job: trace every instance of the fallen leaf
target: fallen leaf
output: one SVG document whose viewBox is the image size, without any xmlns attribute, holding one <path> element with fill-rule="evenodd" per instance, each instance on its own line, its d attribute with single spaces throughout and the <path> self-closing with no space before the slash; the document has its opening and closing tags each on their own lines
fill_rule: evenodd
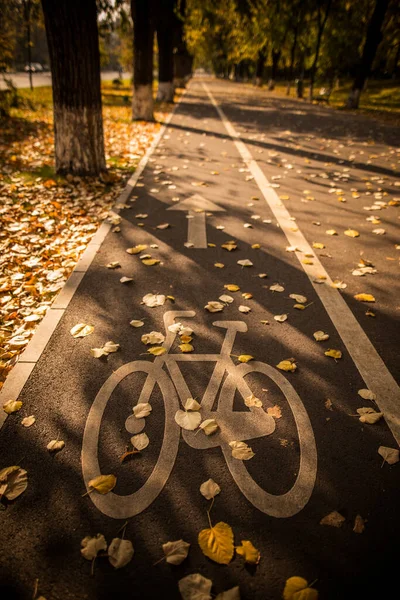
<svg viewBox="0 0 400 600">
<path fill-rule="evenodd" d="M 87 536 L 81 540 L 81 553 L 84 558 L 91 561 L 96 557 L 99 551 L 103 550 L 107 550 L 107 544 L 105 538 L 103 534 L 97 534 L 95 537 Z"/>
<path fill-rule="evenodd" d="M 386 230 L 382 228 L 379 228 L 372 230 L 372 233 L 378 235 L 382 235 L 386 234 Z M 378 222 L 379 224 L 379 221 Z"/>
<path fill-rule="evenodd" d="M 150 403 L 138 403 L 137 405 L 133 407 L 133 412 L 135 417 L 138 419 L 147 417 L 151 412 L 152 411 L 152 407 Z"/>
<path fill-rule="evenodd" d="M 342 352 L 339 350 L 331 349 L 326 350 L 324 353 L 326 356 L 334 358 L 336 360 L 341 358 L 342 356 Z"/>
<path fill-rule="evenodd" d="M 208 500 L 210 500 L 220 493 L 221 492 L 221 488 L 220 487 L 216 482 L 211 479 L 209 479 L 201 484 L 200 489 L 201 494 Z"/>
<path fill-rule="evenodd" d="M 255 456 L 255 454 L 249 446 L 245 442 L 241 441 L 233 441 L 228 443 L 232 450 L 232 456 L 239 460 L 248 460 Z"/>
<path fill-rule="evenodd" d="M 196 400 L 192 398 L 188 398 L 186 401 L 184 406 L 185 410 L 199 411 L 201 409 L 201 405 Z"/>
<path fill-rule="evenodd" d="M 214 263 L 214 266 L 217 268 L 223 268 L 226 266 L 222 263 L 216 262 L 218 263 Z"/>
<path fill-rule="evenodd" d="M 118 538 L 114 538 L 111 542 L 108 549 L 108 556 L 110 564 L 116 569 L 122 568 L 128 564 L 131 560 L 133 556 L 134 552 L 133 546 L 131 541 L 124 539 Z"/>
<path fill-rule="evenodd" d="M 383 457 L 384 461 L 385 462 L 386 462 L 390 465 L 396 464 L 399 460 L 399 450 L 393 448 L 382 446 L 381 445 L 378 449 L 378 454 L 379 454 Z M 1 480 L 1 471 L 0 473 L 0 482 Z"/>
<path fill-rule="evenodd" d="M 209 301 L 205 307 L 204 308 L 210 312 L 213 313 L 222 311 L 225 305 L 220 302 L 216 301 Z"/>
<path fill-rule="evenodd" d="M 366 293 L 361 293 L 354 295 L 354 297 L 357 300 L 361 302 L 375 302 L 375 298 L 373 295 Z"/>
<path fill-rule="evenodd" d="M 167 352 L 166 348 L 165 348 L 161 346 L 155 346 L 153 347 L 148 349 L 147 352 L 155 356 L 160 356 L 166 353 Z"/>
<path fill-rule="evenodd" d="M 185 410 L 178 410 L 175 414 L 175 422 L 183 429 L 191 431 L 196 429 L 200 425 L 201 421 L 201 416 L 199 412 L 189 412 Z"/>
<path fill-rule="evenodd" d="M 253 298 L 253 295 L 250 293 L 242 293 L 242 297 L 245 299 L 249 299 Z"/>
<path fill-rule="evenodd" d="M 360 415 L 359 420 L 364 423 L 373 424 L 377 422 L 383 417 L 383 413 L 375 411 L 375 410 L 369 407 L 363 407 L 358 409 L 357 408 L 357 413 Z"/>
<path fill-rule="evenodd" d="M 297 303 L 304 304 L 307 302 L 307 297 L 297 294 L 290 294 L 289 296 L 290 298 L 295 300 Z"/>
<path fill-rule="evenodd" d="M 47 445 L 47 449 L 51 452 L 57 452 L 62 450 L 65 446 L 65 442 L 61 440 L 51 440 Z"/>
<path fill-rule="evenodd" d="M 189 353 L 194 351 L 194 346 L 188 343 L 184 343 L 179 345 L 179 349 L 180 349 L 182 353 Z"/>
<path fill-rule="evenodd" d="M 161 344 L 165 341 L 165 336 L 160 332 L 153 331 L 145 335 L 144 333 L 141 337 L 141 339 L 142 343 L 146 345 L 153 344 Z"/>
<path fill-rule="evenodd" d="M 80 323 L 76 325 L 70 330 L 71 335 L 75 338 L 85 337 L 86 336 L 91 334 L 94 330 L 94 326 L 85 324 L 84 323 Z"/>
<path fill-rule="evenodd" d="M 282 413 L 281 408 L 277 405 L 272 406 L 274 407 L 269 407 L 267 410 L 267 414 L 275 418 L 276 419 L 278 419 L 282 417 Z"/>
<path fill-rule="evenodd" d="M 132 327 L 138 328 L 143 326 L 144 324 L 144 322 L 140 320 L 133 320 L 129 322 Z"/>
<path fill-rule="evenodd" d="M 362 515 L 356 515 L 355 520 L 354 526 L 353 528 L 353 532 L 361 534 L 365 529 L 365 520 L 360 516 Z"/>
<path fill-rule="evenodd" d="M 134 278 L 123 276 L 125 277 L 120 278 L 120 283 L 128 283 L 134 280 L 132 279 Z"/>
<path fill-rule="evenodd" d="M 175 565 L 179 565 L 185 560 L 188 555 L 190 544 L 181 539 L 175 541 L 164 543 L 162 546 L 165 556 L 167 563 Z"/>
<path fill-rule="evenodd" d="M 138 254 L 147 249 L 147 245 L 145 244 L 141 244 L 143 245 L 137 245 L 131 248 L 126 249 L 126 252 L 133 255 Z"/>
<path fill-rule="evenodd" d="M 374 401 L 376 399 L 376 395 L 371 391 L 368 389 L 361 389 L 357 392 L 360 397 L 366 400 L 370 400 Z"/>
<path fill-rule="evenodd" d="M 287 314 L 282 314 L 280 315 L 275 315 L 274 318 L 277 322 L 281 322 L 281 323 L 287 320 L 288 316 Z"/>
<path fill-rule="evenodd" d="M 240 290 L 240 287 L 238 285 L 234 284 L 227 284 L 223 286 L 225 287 L 224 288 L 231 292 L 235 292 Z"/>
<path fill-rule="evenodd" d="M 205 435 L 210 435 L 216 431 L 219 427 L 215 419 L 208 419 L 204 421 L 198 426 L 204 431 Z"/>
<path fill-rule="evenodd" d="M 282 292 L 284 291 L 284 287 L 279 284 L 274 284 L 268 288 L 271 289 L 269 290 L 276 292 Z"/>
<path fill-rule="evenodd" d="M 345 521 L 345 518 L 341 514 L 336 511 L 333 511 L 327 515 L 323 518 L 321 519 L 320 524 L 322 525 L 326 525 L 335 527 L 340 528 Z"/>
<path fill-rule="evenodd" d="M 237 264 L 244 267 L 249 267 L 253 266 L 253 264 L 250 260 L 246 259 L 241 260 L 237 261 Z"/>
<path fill-rule="evenodd" d="M 32 415 L 22 419 L 21 423 L 23 426 L 28 428 L 34 424 L 36 420 L 34 416 Z"/>
<path fill-rule="evenodd" d="M 254 243 L 256 244 L 252 244 L 251 247 L 253 249 L 260 249 L 261 247 L 262 246 L 258 243 Z"/>
<path fill-rule="evenodd" d="M 235 587 L 220 593 L 215 598 L 215 600 L 240 600 L 240 591 L 238 586 L 235 586 Z"/>
<path fill-rule="evenodd" d="M 158 225 L 157 224 L 156 229 L 163 230 L 164 230 L 170 227 L 170 224 L 168 223 L 163 223 Z"/>
<path fill-rule="evenodd" d="M 157 294 L 151 294 L 151 293 L 145 295 L 142 300 L 145 305 L 152 308 L 152 307 L 161 306 L 165 303 L 166 298 L 165 295 Z"/>
<path fill-rule="evenodd" d="M 313 333 L 313 335 L 316 341 L 324 341 L 329 339 L 329 334 L 322 332 L 324 331 L 319 330 Z"/>
<path fill-rule="evenodd" d="M 322 243 L 314 242 L 312 245 L 313 248 L 318 249 L 324 249 L 325 247 L 326 246 Z"/>
<path fill-rule="evenodd" d="M 252 393 L 251 395 L 244 399 L 244 402 L 247 407 L 262 407 L 262 401 L 258 398 Z"/>
<path fill-rule="evenodd" d="M 293 359 L 287 359 L 279 362 L 276 366 L 276 367 L 280 369 L 280 370 L 294 372 L 297 368 L 297 366 Z"/>
<path fill-rule="evenodd" d="M 328 229 L 330 230 L 326 230 L 326 234 L 331 235 L 331 236 L 338 235 L 338 233 L 333 229 Z"/>
<path fill-rule="evenodd" d="M 229 564 L 233 557 L 234 551 L 234 539 L 233 532 L 230 526 L 224 522 L 220 522 L 208 529 L 203 529 L 198 536 L 198 541 L 203 554 L 212 560 L 220 564 Z"/>
<path fill-rule="evenodd" d="M 90 352 L 94 358 L 99 358 L 103 356 L 107 356 L 111 353 L 117 352 L 120 347 L 120 345 L 113 342 L 113 341 L 109 341 L 101 348 L 94 348 L 90 349 Z"/>
<path fill-rule="evenodd" d="M 349 229 L 347 230 L 345 230 L 344 233 L 346 236 L 356 238 L 354 237 L 359 237 L 360 234 L 359 233 L 357 230 Z"/>
<path fill-rule="evenodd" d="M 181 596 L 183 600 L 212 600 L 211 594 L 212 582 L 211 580 L 206 578 L 198 573 L 194 573 L 183 578 L 178 581 L 178 585 Z"/>
<path fill-rule="evenodd" d="M 287 579 L 283 593 L 283 600 L 318 600 L 318 592 L 315 588 L 308 587 L 308 582 L 304 578 L 295 576 Z"/>
<path fill-rule="evenodd" d="M 231 241 L 221 245 L 221 248 L 225 249 L 230 252 L 236 249 L 237 249 L 237 245 L 235 242 Z"/>
<path fill-rule="evenodd" d="M 118 261 L 114 261 L 107 264 L 106 267 L 109 269 L 113 269 L 120 268 L 121 266 L 121 265 Z"/>
<path fill-rule="evenodd" d="M 3 405 L 3 409 L 7 414 L 11 414 L 15 412 L 19 411 L 23 404 L 21 401 L 17 400 L 9 400 Z"/>
<path fill-rule="evenodd" d="M 239 362 L 244 363 L 246 363 L 254 359 L 254 357 L 250 355 L 239 355 L 238 358 Z"/>
<path fill-rule="evenodd" d="M 329 399 L 327 399 L 324 404 L 326 409 L 332 411 L 333 409 L 333 404 L 331 400 Z"/>
<path fill-rule="evenodd" d="M 149 444 L 150 441 L 146 433 L 141 433 L 131 437 L 130 441 L 131 441 L 133 447 L 140 452 L 141 451 L 145 449 Z"/>
<path fill-rule="evenodd" d="M 245 313 L 246 314 L 250 312 L 251 310 L 251 308 L 243 305 L 240 305 L 238 308 L 238 309 L 241 313 Z"/>
<path fill-rule="evenodd" d="M 246 563 L 256 565 L 260 562 L 260 552 L 253 545 L 250 541 L 242 540 L 241 542 L 241 546 L 236 547 L 236 553 L 244 558 Z"/>
<path fill-rule="evenodd" d="M 98 492 L 103 495 L 108 493 L 115 487 L 117 479 L 114 475 L 110 474 L 111 475 L 101 475 L 93 479 L 88 482 L 88 487 L 95 489 Z"/>
<path fill-rule="evenodd" d="M 10 466 L 0 470 L 0 500 L 3 496 L 9 500 L 13 500 L 23 493 L 27 488 L 28 483 L 27 476 L 27 471 L 18 466 Z"/>
<path fill-rule="evenodd" d="M 228 304 L 232 303 L 234 300 L 231 296 L 224 294 L 219 297 L 219 299 L 220 301 Z"/>
<path fill-rule="evenodd" d="M 160 263 L 160 259 L 150 258 L 148 259 L 144 259 L 140 262 L 143 262 L 141 263 L 147 266 L 152 266 L 156 265 Z"/>
</svg>

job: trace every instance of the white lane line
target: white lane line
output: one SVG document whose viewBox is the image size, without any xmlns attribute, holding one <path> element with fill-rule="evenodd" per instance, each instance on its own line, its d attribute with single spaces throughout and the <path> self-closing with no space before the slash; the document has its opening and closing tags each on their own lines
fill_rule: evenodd
<svg viewBox="0 0 400 600">
<path fill-rule="evenodd" d="M 376 402 L 386 421 L 396 441 L 400 446 L 400 388 L 379 355 L 338 290 L 332 286 L 332 280 L 300 230 L 293 231 L 293 221 L 290 214 L 257 163 L 253 158 L 247 146 L 240 140 L 240 136 L 228 119 L 210 91 L 206 83 L 202 83 L 203 87 L 221 119 L 229 135 L 232 139 L 240 155 L 248 168 L 291 246 L 295 246 L 302 251 L 295 253 L 303 270 L 305 271 L 356 366 L 366 385 L 376 396 Z M 305 254 L 313 254 L 312 265 L 306 265 L 301 262 Z M 315 283 L 316 279 L 325 283 Z"/>
</svg>

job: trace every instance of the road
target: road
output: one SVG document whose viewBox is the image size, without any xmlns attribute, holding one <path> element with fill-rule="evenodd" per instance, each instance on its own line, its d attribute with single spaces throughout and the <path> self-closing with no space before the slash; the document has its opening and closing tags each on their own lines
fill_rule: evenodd
<svg viewBox="0 0 400 600">
<path fill-rule="evenodd" d="M 29 74 L 22 72 L 6 74 L 6 79 L 11 79 L 15 87 L 20 88 L 29 88 L 30 84 L 29 79 Z M 46 72 L 44 73 L 33 73 L 32 80 L 33 78 L 33 86 L 36 87 L 47 86 L 51 85 L 51 72 Z M 108 81 L 118 77 L 118 72 L 101 72 L 101 79 L 104 81 Z M 5 89 L 6 85 L 2 76 L 0 80 L 0 89 Z M 130 78 L 132 74 L 128 73 L 124 73 L 123 78 Z"/>
<path fill-rule="evenodd" d="M 399 296 L 399 131 L 378 122 L 297 101 L 273 97 L 248 85 L 194 78 L 142 173 L 133 177 L 131 190 L 121 200 L 121 222 L 103 227 L 88 249 L 70 281 L 42 323 L 40 334 L 21 357 L 19 373 L 32 372 L 19 396 L 24 406 L 6 419 L 0 433 L 1 467 L 18 464 L 28 471 L 28 489 L 3 512 L 0 569 L 4 598 L 31 598 L 35 579 L 39 579 L 39 592 L 49 600 L 86 598 L 100 600 L 131 595 L 145 600 L 162 597 L 179 599 L 178 581 L 195 572 L 213 581 L 213 596 L 238 585 L 242 600 L 280 600 L 287 578 L 301 575 L 317 589 L 322 600 L 387 597 L 399 559 L 399 464 L 387 464 L 377 450 L 382 446 L 397 450 L 400 439 Z M 258 565 L 247 564 L 237 553 L 226 566 L 205 557 L 198 543 L 198 532 L 209 527 L 208 512 L 213 526 L 222 521 L 232 527 L 235 547 L 249 539 L 262 555 Z M 122 532 L 135 548 L 132 561 L 116 570 L 103 555 L 92 565 L 80 555 L 81 539 L 103 533 L 108 543 Z M 189 556 L 177 567 L 162 561 L 164 543 L 181 539 L 190 544 Z M 100 474 L 116 475 L 116 488 L 104 495 L 90 489 L 87 483 Z M 121 461 L 124 451 L 132 449 L 131 436 L 146 433 L 149 446 Z M 218 428 L 210 435 L 180 426 L 213 418 Z M 200 492 L 200 486 L 211 477 L 221 489 L 211 504 Z M 153 357 L 141 335 L 153 332 L 166 353 Z M 117 351 L 97 360 L 89 352 L 111 340 L 121 346 Z M 78 323 L 94 325 L 92 334 L 76 339 L 69 332 Z M 360 420 L 359 408 L 384 414 L 373 424 Z M 132 412 L 138 403 L 151 404 L 151 413 L 139 420 Z M 55 455 L 45 449 L 50 440 L 64 440 L 65 448 Z M 188 397 L 201 403 L 200 411 L 181 411 Z M 244 442 L 249 448 L 237 458 L 230 442 Z M 179 339 L 174 322 L 193 330 Z M 158 295 L 159 306 L 149 307 L 147 294 Z M 22 417 L 36 416 L 33 426 L 22 427 Z M 356 294 L 371 294 L 374 302 L 357 301 Z M 143 322 L 141 328 L 130 325 L 132 320 Z M 206 305 L 222 310 L 210 313 Z"/>
</svg>

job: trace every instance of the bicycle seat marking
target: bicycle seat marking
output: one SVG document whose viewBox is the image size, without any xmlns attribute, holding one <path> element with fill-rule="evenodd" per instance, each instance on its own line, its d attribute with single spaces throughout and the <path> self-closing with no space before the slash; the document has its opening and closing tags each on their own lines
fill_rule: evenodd
<svg viewBox="0 0 400 600">
<path fill-rule="evenodd" d="M 101 424 L 106 406 L 115 389 L 129 375 L 144 372 L 147 376 L 137 403 L 151 403 L 151 396 L 155 385 L 159 386 L 164 401 L 165 417 L 164 436 L 159 456 L 151 474 L 141 488 L 131 494 L 122 496 L 114 492 L 102 495 L 93 492 L 89 497 L 101 512 L 112 518 L 125 519 L 137 515 L 150 506 L 164 488 L 173 469 L 178 452 L 181 429 L 174 419 L 176 411 L 183 406 L 191 394 L 179 367 L 180 362 L 215 362 L 215 366 L 201 402 L 201 420 L 215 418 L 220 428 L 214 434 L 207 436 L 201 431 L 182 430 L 182 438 L 192 448 L 204 450 L 214 447 L 220 447 L 230 473 L 242 493 L 252 505 L 265 514 L 280 518 L 290 517 L 298 513 L 309 501 L 314 487 L 317 469 L 317 451 L 312 427 L 304 405 L 292 385 L 280 371 L 262 362 L 252 361 L 247 364 L 234 365 L 231 354 L 237 332 L 247 332 L 247 324 L 241 321 L 215 321 L 213 326 L 227 330 L 219 354 L 170 354 L 176 335 L 167 328 L 174 323 L 175 318 L 188 318 L 196 316 L 194 311 L 169 311 L 164 314 L 166 334 L 164 345 L 167 351 L 164 355 L 155 358 L 154 362 L 147 361 L 135 361 L 124 365 L 110 375 L 99 391 L 89 411 L 83 438 L 82 453 L 82 469 L 85 483 L 101 474 L 98 458 L 98 449 Z M 252 407 L 247 411 L 234 411 L 233 406 L 236 390 L 245 399 L 253 393 L 244 378 L 251 373 L 260 373 L 268 377 L 278 386 L 285 397 L 293 414 L 299 442 L 299 466 L 296 479 L 290 490 L 283 494 L 275 495 L 267 492 L 256 483 L 242 461 L 232 457 L 229 441 L 246 441 L 270 435 L 275 431 L 275 420 L 261 407 Z M 132 434 L 139 433 L 145 426 L 145 419 L 138 419 L 132 414 L 126 419 L 125 428 Z M 218 396 L 217 410 L 212 409 Z"/>
</svg>

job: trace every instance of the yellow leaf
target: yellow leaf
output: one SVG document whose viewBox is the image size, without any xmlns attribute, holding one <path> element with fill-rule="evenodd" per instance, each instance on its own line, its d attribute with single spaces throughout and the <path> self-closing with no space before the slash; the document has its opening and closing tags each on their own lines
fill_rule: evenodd
<svg viewBox="0 0 400 600">
<path fill-rule="evenodd" d="M 253 564 L 255 565 L 259 563 L 260 559 L 260 552 L 253 545 L 250 541 L 241 540 L 242 545 L 236 548 L 236 553 L 243 557 L 246 563 Z"/>
<path fill-rule="evenodd" d="M 160 261 L 159 259 L 155 259 L 151 258 L 152 259 L 143 259 L 141 263 L 147 266 L 153 266 L 160 263 Z"/>
<path fill-rule="evenodd" d="M 324 249 L 325 247 L 326 246 L 322 243 L 315 242 L 312 244 L 313 248 L 318 249 Z"/>
<path fill-rule="evenodd" d="M 308 587 L 308 582 L 304 578 L 300 577 L 290 577 L 286 582 L 285 587 L 283 593 L 283 600 L 318 600 L 318 591 L 313 588 Z"/>
<path fill-rule="evenodd" d="M 292 307 L 299 310 L 303 310 L 307 307 L 305 305 L 301 304 L 296 304 Z"/>
<path fill-rule="evenodd" d="M 214 266 L 217 268 L 224 268 L 225 265 L 222 263 L 217 263 L 219 262 L 215 263 L 214 262 Z"/>
<path fill-rule="evenodd" d="M 221 247 L 229 251 L 233 251 L 233 250 L 237 249 L 237 246 L 235 242 L 231 241 L 226 243 L 222 245 L 221 246 Z"/>
<path fill-rule="evenodd" d="M 294 372 L 297 368 L 297 366 L 294 361 L 295 360 L 289 359 L 281 361 L 276 366 L 276 367 L 284 371 L 289 371 Z"/>
<path fill-rule="evenodd" d="M 231 292 L 235 292 L 240 290 L 240 287 L 238 285 L 234 284 L 227 284 L 223 286 L 225 287 L 224 288 Z"/>
<path fill-rule="evenodd" d="M 356 238 L 354 237 L 359 237 L 360 234 L 359 233 L 357 230 L 349 229 L 344 232 L 344 233 L 346 236 Z"/>
<path fill-rule="evenodd" d="M 133 255 L 138 254 L 147 249 L 147 245 L 145 244 L 140 244 L 142 245 L 137 245 L 131 248 L 126 249 L 126 252 Z"/>
<path fill-rule="evenodd" d="M 262 246 L 258 243 L 256 243 L 252 245 L 251 248 L 254 249 L 260 249 L 261 247 Z"/>
<path fill-rule="evenodd" d="M 93 479 L 88 482 L 88 486 L 94 489 L 102 494 L 106 494 L 110 492 L 115 486 L 117 481 L 115 475 L 109 474 L 111 475 L 101 475 Z"/>
<path fill-rule="evenodd" d="M 354 298 L 359 301 L 362 302 L 375 302 L 375 298 L 373 295 L 365 293 L 360 293 L 355 295 L 354 294 Z"/>
<path fill-rule="evenodd" d="M 201 530 L 198 536 L 198 541 L 203 554 L 212 560 L 220 564 L 227 564 L 232 560 L 234 552 L 234 539 L 233 532 L 230 526 L 223 522 L 219 522 L 213 528 Z"/>
<path fill-rule="evenodd" d="M 191 342 L 193 338 L 189 335 L 182 335 L 180 338 L 180 340 L 181 342 L 186 344 Z"/>
<path fill-rule="evenodd" d="M 80 323 L 76 325 L 70 330 L 71 335 L 75 338 L 84 337 L 90 334 L 94 331 L 94 327 L 92 325 L 82 324 L 84 323 Z"/>
<path fill-rule="evenodd" d="M 337 230 L 331 229 L 327 230 L 326 229 L 326 234 L 331 235 L 331 236 L 338 235 L 336 231 Z"/>
<path fill-rule="evenodd" d="M 3 409 L 7 414 L 11 414 L 18 411 L 22 406 L 22 402 L 17 400 L 9 400 L 3 405 Z"/>
<path fill-rule="evenodd" d="M 212 243 L 208 243 L 207 245 L 208 247 L 212 247 L 212 248 L 216 247 L 216 244 Z"/>
<path fill-rule="evenodd" d="M 194 349 L 194 348 L 191 344 L 187 343 L 184 343 L 179 345 L 180 350 L 184 353 L 189 353 L 193 351 Z"/>
<path fill-rule="evenodd" d="M 239 361 L 243 363 L 246 363 L 254 359 L 254 357 L 250 355 L 240 355 L 238 358 Z"/>
<path fill-rule="evenodd" d="M 312 265 L 314 264 L 313 261 L 307 258 L 305 259 L 303 259 L 302 262 L 303 264 L 308 265 Z"/>
<path fill-rule="evenodd" d="M 254 296 L 250 293 L 242 293 L 242 297 L 245 299 L 250 299 Z"/>
<path fill-rule="evenodd" d="M 161 346 L 156 346 L 148 349 L 148 353 L 149 353 L 155 356 L 160 356 L 167 352 L 166 348 L 165 348 Z"/>
<path fill-rule="evenodd" d="M 290 197 L 287 195 L 283 195 L 279 196 L 281 200 L 289 200 Z"/>
<path fill-rule="evenodd" d="M 332 349 L 328 349 L 324 354 L 329 357 L 331 357 L 335 359 L 340 359 L 342 356 L 342 352 L 339 350 Z"/>
</svg>

